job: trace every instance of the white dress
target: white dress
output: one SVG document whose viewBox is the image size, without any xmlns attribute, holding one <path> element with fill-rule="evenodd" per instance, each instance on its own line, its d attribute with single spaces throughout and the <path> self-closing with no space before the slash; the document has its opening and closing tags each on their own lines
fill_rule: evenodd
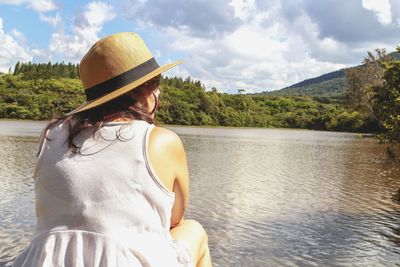
<svg viewBox="0 0 400 267">
<path fill-rule="evenodd" d="M 147 159 L 147 145 L 148 135 L 155 126 L 141 120 L 127 123 L 110 122 L 104 125 L 94 138 L 91 130 L 86 130 L 75 138 L 74 142 L 82 147 L 80 155 L 70 152 L 66 142 L 68 127 L 62 124 L 56 126 L 48 132 L 49 141 L 45 141 L 39 156 L 34 176 L 35 184 L 37 224 L 30 244 L 16 259 L 13 266 L 83 266 L 87 267 L 106 266 L 193 266 L 190 253 L 184 245 L 172 239 L 169 232 L 172 207 L 175 195 L 164 188 Z"/>
</svg>

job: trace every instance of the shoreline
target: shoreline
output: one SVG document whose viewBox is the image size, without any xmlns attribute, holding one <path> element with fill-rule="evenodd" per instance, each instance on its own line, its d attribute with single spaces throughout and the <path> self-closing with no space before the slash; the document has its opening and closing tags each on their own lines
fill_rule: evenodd
<svg viewBox="0 0 400 267">
<path fill-rule="evenodd" d="M 347 134 L 358 135 L 362 138 L 372 138 L 376 139 L 377 133 L 350 132 L 344 131 L 338 131 L 320 130 L 316 129 L 294 128 L 287 128 L 267 127 L 245 126 L 233 126 L 211 125 L 187 125 L 165 124 L 160 124 L 156 123 L 157 126 L 164 127 L 178 127 L 199 128 L 222 129 L 239 129 L 260 130 L 264 129 L 269 130 L 278 130 L 301 131 L 314 131 L 321 132 L 340 133 Z M 43 123 L 44 125 L 50 121 L 23 119 L 18 119 L 0 118 L 0 122 L 31 123 L 39 123 L 37 124 Z"/>
</svg>

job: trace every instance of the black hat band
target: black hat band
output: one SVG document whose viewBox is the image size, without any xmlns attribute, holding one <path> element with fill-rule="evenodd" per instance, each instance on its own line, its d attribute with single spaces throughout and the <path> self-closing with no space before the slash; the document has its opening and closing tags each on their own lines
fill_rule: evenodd
<svg viewBox="0 0 400 267">
<path fill-rule="evenodd" d="M 96 85 L 85 90 L 86 100 L 91 101 L 106 95 L 116 90 L 137 80 L 143 77 L 149 73 L 160 67 L 153 56 L 152 58 L 137 66 L 121 74 L 103 82 Z"/>
</svg>

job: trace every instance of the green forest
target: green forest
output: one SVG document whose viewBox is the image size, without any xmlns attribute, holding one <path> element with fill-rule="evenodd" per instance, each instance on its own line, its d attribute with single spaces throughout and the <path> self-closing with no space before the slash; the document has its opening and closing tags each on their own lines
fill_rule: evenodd
<svg viewBox="0 0 400 267">
<path fill-rule="evenodd" d="M 183 79 L 179 77 L 162 77 L 160 87 L 161 91 L 160 106 L 156 119 L 159 124 L 250 127 L 299 128 L 321 130 L 378 133 L 383 141 L 395 142 L 399 140 L 400 102 L 399 93 L 400 61 L 387 59 L 385 51 L 377 50 L 376 55 L 370 52 L 360 67 L 350 69 L 346 73 L 346 81 L 341 81 L 339 88 L 329 88 L 329 93 L 322 93 L 318 96 L 293 94 L 278 95 L 268 94 L 228 94 L 220 92 L 215 88 L 207 92 L 201 82 L 190 78 Z M 0 75 L 0 118 L 16 119 L 48 120 L 54 116 L 66 113 L 81 104 L 84 100 L 83 88 L 79 78 L 78 65 L 62 63 L 47 63 L 43 64 L 18 62 L 12 71 Z M 342 93 L 332 93 L 332 90 L 338 90 Z"/>
<path fill-rule="evenodd" d="M 210 91 L 206 91 L 200 81 L 192 81 L 189 76 L 187 79 L 162 77 L 161 82 L 161 90 L 160 107 L 157 116 L 157 121 L 162 124 L 257 127 L 301 128 L 308 129 L 368 132 L 377 128 L 373 121 L 357 111 L 352 110 L 341 101 L 336 99 L 323 97 L 322 98 L 302 96 L 284 97 L 280 96 L 229 94 L 220 93 L 215 87 Z M 83 89 L 76 72 L 76 66 L 69 67 L 65 64 L 17 64 L 14 73 L 0 75 L 0 114 L 1 118 L 47 120 L 55 115 L 66 113 L 84 101 Z"/>
</svg>

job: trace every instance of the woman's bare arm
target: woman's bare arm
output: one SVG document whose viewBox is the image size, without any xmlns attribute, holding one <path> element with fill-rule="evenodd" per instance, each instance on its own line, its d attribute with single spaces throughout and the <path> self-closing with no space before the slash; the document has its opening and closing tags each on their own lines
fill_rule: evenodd
<svg viewBox="0 0 400 267">
<path fill-rule="evenodd" d="M 159 127 L 155 127 L 151 132 L 149 138 L 148 152 L 151 165 L 163 184 L 169 191 L 173 191 L 175 194 L 175 200 L 172 211 L 171 224 L 171 229 L 182 223 L 184 212 L 188 204 L 189 190 L 189 180 L 188 167 L 186 155 L 183 145 L 179 137 L 173 132 L 167 129 Z"/>
</svg>

